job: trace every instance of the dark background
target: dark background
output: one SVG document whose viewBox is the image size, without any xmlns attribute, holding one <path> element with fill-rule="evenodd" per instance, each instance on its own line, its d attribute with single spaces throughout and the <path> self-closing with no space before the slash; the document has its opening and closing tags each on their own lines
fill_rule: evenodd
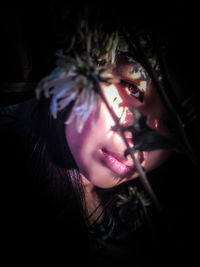
<svg viewBox="0 0 200 267">
<path fill-rule="evenodd" d="M 49 1 L 49 4 L 37 6 L 31 2 L 20 8 L 13 7 L 0 9 L 0 28 L 1 40 L 0 45 L 1 57 L 1 75 L 0 80 L 1 84 L 0 91 L 0 105 L 4 105 L 16 102 L 21 99 L 30 97 L 33 93 L 34 89 L 32 88 L 42 77 L 50 72 L 55 67 L 55 58 L 54 53 L 60 47 L 61 31 L 71 29 L 71 25 L 63 23 L 62 18 L 63 12 L 69 7 L 82 9 L 82 5 L 73 0 L 73 4 L 68 1 L 64 2 L 60 1 Z M 167 48 L 169 52 L 168 60 L 170 69 L 173 69 L 176 80 L 178 76 L 178 84 L 176 90 L 180 87 L 186 96 L 190 90 L 197 92 L 197 86 L 198 70 L 196 67 L 198 60 L 199 52 L 198 43 L 199 29 L 198 8 L 191 1 L 190 5 L 178 1 L 172 4 L 165 2 L 158 4 L 138 4 L 132 7 L 127 3 L 123 5 L 118 5 L 114 2 L 107 3 L 103 1 L 98 1 L 93 4 L 94 11 L 100 7 L 108 11 L 109 17 L 108 24 L 117 19 L 127 21 L 130 25 L 135 22 L 139 25 L 153 26 L 160 29 L 167 44 Z M 27 83 L 16 86 L 21 88 L 16 89 L 14 84 L 7 85 L 4 83 L 19 83 Z M 5 94 L 14 91 L 14 94 Z"/>
<path fill-rule="evenodd" d="M 34 96 L 34 89 L 37 82 L 55 66 L 55 59 L 54 52 L 60 46 L 59 41 L 60 17 L 63 8 L 51 0 L 48 5 L 38 7 L 32 4 L 26 8 L 6 8 L 0 9 L 0 64 L 1 68 L 0 87 L 0 105 L 3 107 L 25 101 Z M 156 193 L 166 209 L 167 215 L 175 233 L 170 245 L 175 242 L 177 246 L 177 263 L 184 262 L 185 257 L 192 262 L 197 255 L 196 250 L 198 246 L 198 226 L 197 219 L 199 211 L 198 172 L 184 156 L 173 158 L 151 176 L 158 177 L 151 181 Z M 25 249 L 27 240 L 24 236 L 35 230 L 34 225 L 29 222 L 26 215 L 30 212 L 29 202 L 31 189 L 28 177 L 28 169 L 26 169 L 23 137 L 16 136 L 12 131 L 1 135 L 1 165 L 2 214 L 3 220 L 2 233 L 6 235 L 2 245 L 7 248 L 8 256 L 20 255 Z M 167 41 L 169 52 L 168 63 L 177 79 L 177 91 L 183 90 L 183 95 L 198 95 L 199 87 L 199 48 L 198 44 L 199 34 L 199 18 L 198 9 L 191 2 L 189 6 L 181 2 L 173 5 L 163 3 L 150 9 L 143 15 L 147 23 L 154 23 L 159 27 L 163 28 L 163 34 Z M 122 18 L 131 15 L 134 22 L 138 9 L 132 10 L 128 7 L 118 7 L 121 11 Z M 116 6 L 113 6 L 113 12 L 111 16 L 115 16 Z M 20 238 L 24 244 L 19 248 Z M 30 255 L 34 258 L 34 250 Z M 163 177 L 163 170 L 166 171 Z"/>
</svg>

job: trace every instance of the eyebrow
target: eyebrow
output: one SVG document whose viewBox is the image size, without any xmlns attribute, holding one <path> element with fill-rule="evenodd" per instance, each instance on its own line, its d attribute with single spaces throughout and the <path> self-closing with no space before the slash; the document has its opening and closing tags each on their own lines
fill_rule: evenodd
<svg viewBox="0 0 200 267">
<path fill-rule="evenodd" d="M 138 72 L 140 74 L 138 78 L 130 77 L 129 78 L 132 78 L 130 79 L 135 81 L 139 80 L 137 81 L 143 80 L 147 80 L 148 78 L 148 74 L 145 69 L 141 64 L 136 62 L 135 64 L 133 63 L 129 64 L 131 63 L 121 63 L 121 68 L 125 67 L 129 67 L 133 69 L 129 71 L 127 71 L 127 75 L 124 75 L 124 78 L 128 79 L 127 78 L 129 77 L 125 77 L 128 76 L 134 76 L 134 73 L 136 77 Z M 118 74 L 123 76 L 122 72 Z"/>
<path fill-rule="evenodd" d="M 141 82 L 139 81 L 143 80 L 142 75 L 141 77 L 136 79 L 136 78 L 131 77 L 121 74 L 122 75 L 118 75 L 120 76 L 120 80 L 124 80 L 124 81 L 132 83 L 133 81 L 136 82 Z"/>
</svg>

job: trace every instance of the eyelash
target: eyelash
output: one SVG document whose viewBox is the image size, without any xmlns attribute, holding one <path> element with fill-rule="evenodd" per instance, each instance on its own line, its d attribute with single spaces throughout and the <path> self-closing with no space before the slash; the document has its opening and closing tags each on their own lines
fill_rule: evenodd
<svg viewBox="0 0 200 267">
<path fill-rule="evenodd" d="M 134 83 L 132 83 L 122 80 L 120 80 L 120 84 L 121 84 L 127 88 L 129 93 L 134 97 L 136 98 L 141 102 L 143 101 L 144 93 L 139 89 L 138 88 Z"/>
</svg>

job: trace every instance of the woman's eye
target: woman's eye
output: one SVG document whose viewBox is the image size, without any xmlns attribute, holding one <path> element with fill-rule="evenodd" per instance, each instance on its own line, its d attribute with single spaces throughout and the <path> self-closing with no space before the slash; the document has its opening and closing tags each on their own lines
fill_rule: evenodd
<svg viewBox="0 0 200 267">
<path fill-rule="evenodd" d="M 120 80 L 120 82 L 125 88 L 126 92 L 130 95 L 131 95 L 136 98 L 141 102 L 143 101 L 144 93 L 133 83 L 128 82 L 123 80 Z"/>
</svg>

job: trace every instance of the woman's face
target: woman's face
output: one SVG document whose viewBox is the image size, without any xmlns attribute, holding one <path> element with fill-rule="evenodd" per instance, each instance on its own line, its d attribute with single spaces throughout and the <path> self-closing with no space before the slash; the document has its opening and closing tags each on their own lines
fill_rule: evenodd
<svg viewBox="0 0 200 267">
<path fill-rule="evenodd" d="M 100 113 L 96 124 L 91 123 L 94 121 L 95 108 L 88 119 L 85 123 L 81 134 L 77 130 L 75 122 L 66 125 L 65 132 L 68 144 L 81 173 L 82 177 L 86 178 L 92 185 L 103 188 L 109 188 L 139 176 L 136 170 L 130 155 L 124 160 L 123 157 L 126 146 L 119 132 L 113 131 L 114 122 L 111 115 L 104 102 L 102 100 L 100 108 Z M 137 109 L 147 117 L 148 125 L 155 130 L 162 132 L 167 132 L 163 121 L 166 117 L 166 113 L 160 98 L 152 84 L 148 79 L 147 75 L 142 70 L 138 71 L 139 65 L 135 62 L 131 61 L 125 56 L 118 56 L 116 66 L 112 71 L 112 74 L 118 77 L 120 82 L 107 85 L 101 84 L 105 96 L 110 106 L 114 111 L 116 115 L 120 120 L 121 125 L 125 126 L 134 120 L 134 114 L 128 110 L 132 107 Z M 136 153 L 135 155 L 147 172 L 156 168 L 166 160 L 171 154 L 171 150 L 155 150 L 153 151 L 144 151 Z M 133 147 L 134 145 L 131 140 L 130 132 L 125 133 L 130 146 Z M 136 89 L 136 86 L 142 90 Z"/>
</svg>

